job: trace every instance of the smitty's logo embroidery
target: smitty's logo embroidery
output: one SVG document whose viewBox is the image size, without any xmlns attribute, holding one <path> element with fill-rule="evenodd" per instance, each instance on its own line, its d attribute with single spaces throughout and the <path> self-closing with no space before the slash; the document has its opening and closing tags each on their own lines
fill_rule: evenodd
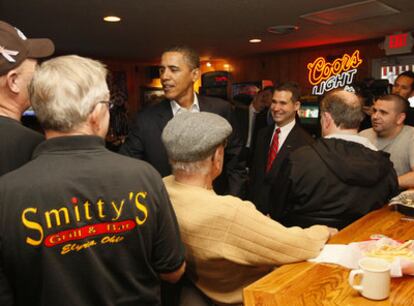
<svg viewBox="0 0 414 306">
<path fill-rule="evenodd" d="M 104 234 L 118 234 L 124 232 L 129 231 L 135 228 L 136 224 L 133 220 L 127 220 L 126 221 L 116 222 L 100 223 L 92 225 L 84 226 L 79 228 L 63 231 L 53 234 L 47 236 L 45 240 L 44 245 L 48 247 L 52 247 L 57 245 L 71 241 L 92 237 Z"/>
<path fill-rule="evenodd" d="M 114 235 L 129 231 L 144 224 L 148 217 L 148 210 L 145 201 L 147 197 L 147 192 L 130 192 L 127 199 L 123 199 L 118 202 L 114 201 L 106 202 L 100 198 L 94 205 L 87 200 L 80 204 L 79 198 L 73 197 L 71 200 L 71 205 L 67 205 L 54 209 L 42 212 L 37 207 L 29 207 L 23 210 L 21 217 L 23 226 L 32 231 L 26 238 L 26 243 L 32 246 L 38 246 L 43 243 L 47 247 L 51 247 L 77 240 L 93 237 L 104 234 Z M 63 246 L 61 254 L 65 254 L 71 251 L 78 251 L 96 245 L 96 241 L 92 240 L 82 244 L 68 244 Z M 132 205 L 135 209 L 135 218 L 127 220 L 119 221 L 123 214 L 126 205 Z M 125 238 L 121 236 L 106 236 L 101 239 L 100 243 L 118 243 Z M 68 230 L 58 231 L 45 237 L 45 226 L 47 230 L 59 229 L 61 226 L 73 224 L 73 228 Z M 79 227 L 75 226 L 81 222 L 96 220 L 97 219 L 104 220 L 110 222 L 97 223 Z M 95 219 L 90 214 L 94 212 Z"/>
</svg>

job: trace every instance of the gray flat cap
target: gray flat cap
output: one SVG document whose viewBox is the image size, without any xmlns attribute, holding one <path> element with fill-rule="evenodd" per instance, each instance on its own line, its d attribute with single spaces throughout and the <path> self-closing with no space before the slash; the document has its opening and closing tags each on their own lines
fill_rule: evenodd
<svg viewBox="0 0 414 306">
<path fill-rule="evenodd" d="M 172 120 L 170 120 L 162 132 L 162 140 L 167 151 L 169 159 L 176 161 L 189 162 L 199 161 L 208 157 L 218 145 L 224 142 L 227 137 L 231 134 L 232 128 L 226 119 L 216 114 L 205 112 L 194 113 L 188 112 L 184 112 L 176 115 Z"/>
</svg>

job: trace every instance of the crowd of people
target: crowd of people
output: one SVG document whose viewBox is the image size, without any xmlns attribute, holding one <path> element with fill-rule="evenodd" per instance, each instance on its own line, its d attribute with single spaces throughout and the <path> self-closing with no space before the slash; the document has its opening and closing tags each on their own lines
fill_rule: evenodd
<svg viewBox="0 0 414 306">
<path fill-rule="evenodd" d="M 198 95 L 193 88 L 200 75 L 199 55 L 189 47 L 171 47 L 161 54 L 160 77 L 165 96 L 163 101 L 138 113 L 118 154 L 108 150 L 104 141 L 109 125 L 111 101 L 106 79 L 108 69 L 99 61 L 74 55 L 57 56 L 37 64 L 37 60 L 53 56 L 54 44 L 50 39 L 28 39 L 15 27 L 0 20 L 0 305 L 115 305 L 119 306 L 142 305 L 241 305 L 243 288 L 281 265 L 306 260 L 317 256 L 329 238 L 339 230 L 386 203 L 401 190 L 414 188 L 414 128 L 404 123 L 411 116 L 408 98 L 414 95 L 414 74 L 406 71 L 397 78 L 391 93 L 377 98 L 370 109 L 372 128 L 359 131 L 363 115 L 361 99 L 352 91 L 337 89 L 325 94 L 320 103 L 321 138 L 313 139 L 301 125 L 297 113 L 301 106 L 298 83 L 288 82 L 260 90 L 247 108 L 235 107 L 225 100 Z M 23 126 L 20 121 L 22 114 L 31 105 L 45 134 L 40 134 Z"/>
</svg>

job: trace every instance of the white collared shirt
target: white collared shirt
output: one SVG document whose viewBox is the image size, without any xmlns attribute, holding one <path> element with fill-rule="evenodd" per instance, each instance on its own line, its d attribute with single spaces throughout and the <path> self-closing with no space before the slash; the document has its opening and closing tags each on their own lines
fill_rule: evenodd
<svg viewBox="0 0 414 306">
<path fill-rule="evenodd" d="M 194 92 L 194 98 L 193 103 L 190 108 L 191 109 L 187 109 L 180 106 L 175 100 L 171 100 L 170 103 L 173 114 L 173 116 L 174 116 L 179 113 L 185 111 L 194 112 L 192 113 L 199 112 L 200 112 L 200 109 L 198 99 L 196 94 Z"/>
<path fill-rule="evenodd" d="M 279 152 L 289 134 L 295 125 L 296 122 L 295 119 L 289 123 L 282 127 L 278 127 L 276 124 L 275 126 L 271 140 L 269 146 L 271 145 L 275 132 L 277 128 L 280 128 L 279 139 L 278 152 Z"/>
<path fill-rule="evenodd" d="M 375 145 L 371 143 L 371 141 L 364 137 L 358 135 L 350 134 L 345 134 L 336 133 L 325 136 L 324 138 L 328 138 L 326 139 L 333 138 L 341 139 L 343 140 L 361 144 L 362 145 L 369 149 L 376 151 L 378 151 L 378 150 Z"/>
</svg>

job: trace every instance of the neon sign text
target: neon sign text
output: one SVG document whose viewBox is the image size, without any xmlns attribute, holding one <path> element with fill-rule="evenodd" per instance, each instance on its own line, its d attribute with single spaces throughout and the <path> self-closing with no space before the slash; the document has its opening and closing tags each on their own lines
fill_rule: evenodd
<svg viewBox="0 0 414 306">
<path fill-rule="evenodd" d="M 335 59 L 333 62 L 326 62 L 323 57 L 319 57 L 311 63 L 308 63 L 307 67 L 309 71 L 308 78 L 309 82 L 313 85 L 312 94 L 321 95 L 325 92 L 340 87 L 345 87 L 351 84 L 357 72 L 357 67 L 361 65 L 363 61 L 360 57 L 359 50 L 355 50 L 352 55 L 345 54 L 340 58 Z"/>
<path fill-rule="evenodd" d="M 360 58 L 359 50 L 356 50 L 352 55 L 344 54 L 342 58 L 335 59 L 332 63 L 328 62 L 322 57 L 317 58 L 313 63 L 309 63 L 307 66 L 309 73 L 308 77 L 309 81 L 312 85 L 317 85 L 323 81 L 329 79 L 331 76 L 341 74 L 339 73 L 345 72 L 358 67 L 363 61 Z"/>
<path fill-rule="evenodd" d="M 327 80 L 322 82 L 316 86 L 315 85 L 312 89 L 312 94 L 317 95 L 321 95 L 325 92 L 340 87 L 345 87 L 353 82 L 353 79 L 357 71 L 357 69 L 353 69 L 342 73 L 338 75 L 335 75 L 331 77 Z"/>
</svg>

